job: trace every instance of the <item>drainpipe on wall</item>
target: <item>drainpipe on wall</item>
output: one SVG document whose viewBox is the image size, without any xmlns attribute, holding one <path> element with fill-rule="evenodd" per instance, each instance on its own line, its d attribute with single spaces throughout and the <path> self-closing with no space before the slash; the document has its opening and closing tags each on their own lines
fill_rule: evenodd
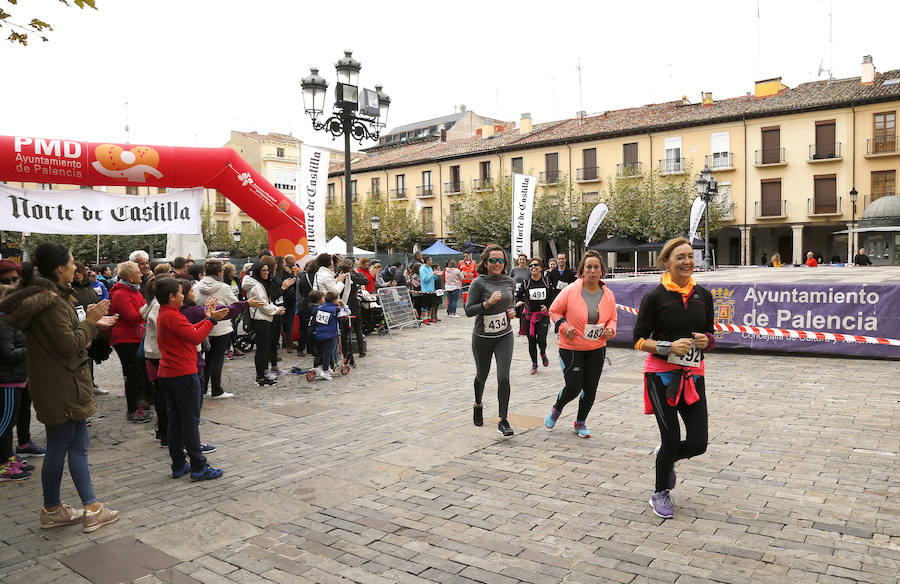
<svg viewBox="0 0 900 584">
<path fill-rule="evenodd" d="M 438 198 L 439 202 L 438 206 L 439 210 L 439 222 L 438 224 L 440 229 L 439 234 L 440 238 L 443 238 L 445 234 L 444 232 L 443 215 L 443 198 L 442 175 L 442 167 L 440 163 L 437 164 L 439 173 L 438 178 Z"/>
<path fill-rule="evenodd" d="M 855 174 L 856 152 L 856 136 L 855 113 L 855 106 L 851 101 L 852 119 L 852 136 L 851 134 L 852 146 L 851 173 L 852 190 L 855 190 Z M 858 248 L 858 236 L 856 232 L 855 218 L 851 225 L 851 232 L 848 238 L 849 241 L 848 264 Z"/>
<path fill-rule="evenodd" d="M 746 254 L 742 249 L 742 265 L 748 266 L 753 264 L 750 260 L 751 240 L 749 223 L 748 218 L 748 168 L 747 131 L 746 117 L 742 114 L 744 150 L 743 155 L 744 159 L 743 163 L 744 185 L 744 225 L 747 236 L 747 245 Z"/>
</svg>

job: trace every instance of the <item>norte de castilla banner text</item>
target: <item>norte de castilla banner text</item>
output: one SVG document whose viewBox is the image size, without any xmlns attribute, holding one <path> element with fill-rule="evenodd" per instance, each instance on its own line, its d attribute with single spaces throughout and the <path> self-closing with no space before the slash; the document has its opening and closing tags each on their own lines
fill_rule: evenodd
<svg viewBox="0 0 900 584">
<path fill-rule="evenodd" d="M 199 234 L 201 230 L 201 215 L 202 189 L 196 188 L 156 195 L 143 196 L 114 194 L 89 189 L 65 190 L 27 190 L 0 184 L 0 230 L 55 234 L 145 235 L 150 234 Z"/>
</svg>

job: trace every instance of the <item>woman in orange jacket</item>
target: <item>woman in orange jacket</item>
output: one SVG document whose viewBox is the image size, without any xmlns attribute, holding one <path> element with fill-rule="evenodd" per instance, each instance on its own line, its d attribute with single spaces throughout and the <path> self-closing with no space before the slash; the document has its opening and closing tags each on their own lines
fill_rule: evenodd
<svg viewBox="0 0 900 584">
<path fill-rule="evenodd" d="M 582 258 L 577 271 L 578 279 L 560 291 L 550 308 L 550 317 L 559 335 L 559 353 L 566 386 L 559 392 L 556 402 L 545 418 L 546 428 L 552 429 L 562 412 L 564 406 L 581 394 L 574 430 L 581 438 L 589 438 L 591 434 L 586 425 L 586 420 L 594 401 L 605 358 L 606 341 L 616 335 L 617 315 L 614 295 L 600 279 L 608 273 L 598 251 L 589 250 Z"/>
</svg>

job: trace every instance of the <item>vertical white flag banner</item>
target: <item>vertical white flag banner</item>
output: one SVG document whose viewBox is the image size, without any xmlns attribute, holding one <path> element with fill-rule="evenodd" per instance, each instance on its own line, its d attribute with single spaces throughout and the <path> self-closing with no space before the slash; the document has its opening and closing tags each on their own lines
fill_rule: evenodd
<svg viewBox="0 0 900 584">
<path fill-rule="evenodd" d="M 608 213 L 609 209 L 606 203 L 600 202 L 592 210 L 588 218 L 585 240 L 585 249 L 589 246 L 591 240 L 597 230 L 604 220 Z"/>
<path fill-rule="evenodd" d="M 513 258 L 522 253 L 529 257 L 531 256 L 531 232 L 534 196 L 537 180 L 535 176 L 515 173 L 513 177 L 512 208 L 511 254 Z"/>
<path fill-rule="evenodd" d="M 697 230 L 705 210 L 705 204 L 702 198 L 698 196 L 695 199 L 692 205 L 690 219 L 689 239 L 693 242 L 694 239 L 697 239 Z"/>
<path fill-rule="evenodd" d="M 325 216 L 329 164 L 331 152 L 304 145 L 301 149 L 299 174 L 297 182 L 296 203 L 305 214 L 307 239 L 309 253 L 312 257 L 323 251 L 326 243 Z"/>
</svg>

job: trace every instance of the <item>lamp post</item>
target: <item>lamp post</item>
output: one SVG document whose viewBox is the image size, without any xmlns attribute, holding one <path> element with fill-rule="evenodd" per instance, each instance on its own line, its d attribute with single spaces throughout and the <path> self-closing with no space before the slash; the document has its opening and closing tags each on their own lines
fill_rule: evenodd
<svg viewBox="0 0 900 584">
<path fill-rule="evenodd" d="M 313 128 L 318 131 L 326 129 L 335 139 L 344 136 L 344 159 L 346 251 L 348 256 L 353 255 L 352 209 L 351 173 L 350 168 L 350 142 L 352 137 L 361 144 L 364 139 L 377 140 L 381 129 L 386 126 L 390 100 L 379 85 L 375 85 L 375 90 L 365 89 L 360 90 L 357 84 L 361 63 L 353 58 L 351 51 L 345 51 L 344 56 L 335 63 L 337 78 L 332 115 L 322 122 L 318 119 L 325 109 L 325 100 L 328 84 L 318 73 L 318 69 L 314 67 L 310 69 L 310 75 L 302 79 L 301 84 L 304 110 L 312 119 Z"/>
<path fill-rule="evenodd" d="M 702 269 L 709 270 L 712 265 L 709 247 L 709 207 L 711 199 L 717 194 L 717 180 L 712 176 L 710 168 L 706 164 L 701 171 L 700 176 L 696 181 L 697 192 L 704 202 L 705 224 L 704 256 L 702 265 Z"/>
<path fill-rule="evenodd" d="M 374 252 L 376 256 L 378 252 L 377 241 L 377 236 L 380 225 L 380 218 L 377 216 L 371 216 L 371 227 L 373 231 L 374 247 Z"/>
<path fill-rule="evenodd" d="M 856 205 L 858 197 L 858 191 L 852 185 L 849 195 L 852 206 L 852 211 L 851 230 L 849 238 L 850 244 L 850 249 L 848 259 L 848 264 L 850 261 L 850 257 L 855 257 L 857 249 L 855 223 L 855 216 L 857 208 Z"/>
<path fill-rule="evenodd" d="M 239 257 L 239 246 L 241 238 L 242 233 L 240 229 L 236 229 L 232 234 L 236 246 L 235 253 L 236 257 Z"/>
<path fill-rule="evenodd" d="M 572 236 L 574 237 L 570 239 L 570 255 L 572 258 L 572 264 L 575 265 L 577 264 L 576 250 L 575 235 Z M 577 215 L 572 215 L 570 218 L 570 226 L 573 232 L 577 235 L 577 231 L 579 226 L 579 219 Z"/>
</svg>

